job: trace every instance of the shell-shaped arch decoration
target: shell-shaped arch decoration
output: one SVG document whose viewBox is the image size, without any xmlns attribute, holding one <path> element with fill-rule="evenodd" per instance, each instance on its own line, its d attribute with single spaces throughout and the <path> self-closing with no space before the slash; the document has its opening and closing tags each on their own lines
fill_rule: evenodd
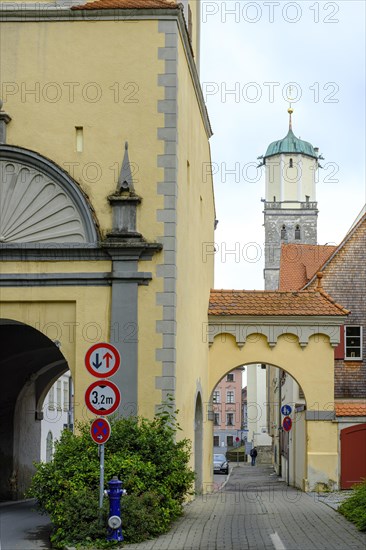
<svg viewBox="0 0 366 550">
<path fill-rule="evenodd" d="M 46 243 L 88 243 L 97 241 L 97 232 L 92 212 L 82 191 L 70 176 L 58 166 L 47 159 L 29 150 L 3 145 L 0 149 L 0 243 L 4 244 L 41 242 Z"/>
</svg>

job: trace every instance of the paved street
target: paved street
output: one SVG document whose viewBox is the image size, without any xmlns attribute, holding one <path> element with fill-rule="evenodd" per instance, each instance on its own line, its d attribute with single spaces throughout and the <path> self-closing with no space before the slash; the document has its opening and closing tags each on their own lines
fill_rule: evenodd
<svg viewBox="0 0 366 550">
<path fill-rule="evenodd" d="M 209 495 L 199 497 L 185 507 L 185 516 L 176 522 L 169 533 L 154 540 L 127 546 L 131 550 L 306 550 L 347 550 L 351 549 L 366 550 L 366 534 L 360 532 L 332 508 L 334 498 L 306 494 L 289 487 L 275 476 L 271 467 L 265 466 L 235 465 L 227 482 L 221 490 Z M 51 548 L 48 541 L 49 528 L 48 519 L 32 510 L 34 503 L 30 501 L 0 506 L 0 550 L 30 550 Z M 227 481 L 227 476 L 214 476 L 214 489 Z M 330 500 L 330 507 L 323 502 Z"/>
<path fill-rule="evenodd" d="M 261 466 L 240 465 L 234 467 L 229 480 L 222 491 L 209 495 L 200 497 L 185 507 L 185 515 L 177 522 L 169 533 L 154 540 L 128 546 L 134 550 L 258 550 L 264 549 L 285 550 L 346 550 L 353 549 L 366 550 L 366 534 L 360 532 L 342 516 L 315 495 L 309 495 L 288 487 L 275 476 L 271 467 Z"/>
<path fill-rule="evenodd" d="M 13 503 L 0 504 L 0 550 L 40 550 L 52 548 L 49 542 L 50 525 L 48 516 L 41 515 L 34 510 L 35 504 L 33 500 Z"/>
</svg>

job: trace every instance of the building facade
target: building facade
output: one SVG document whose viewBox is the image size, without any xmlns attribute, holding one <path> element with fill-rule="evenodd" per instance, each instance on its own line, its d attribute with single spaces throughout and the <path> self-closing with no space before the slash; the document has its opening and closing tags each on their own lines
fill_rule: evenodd
<svg viewBox="0 0 366 550">
<path fill-rule="evenodd" d="M 212 398 L 213 404 L 214 426 L 214 434 L 213 438 L 214 452 L 225 452 L 231 448 L 240 444 L 242 440 L 241 392 L 242 388 L 242 369 L 237 369 L 227 374 L 214 389 Z"/>
<path fill-rule="evenodd" d="M 22 495 L 33 471 L 33 462 L 39 459 L 43 399 L 57 378 L 70 368 L 75 391 L 75 419 L 89 418 L 84 401 L 85 390 L 93 380 L 83 365 L 87 349 L 96 342 L 112 342 L 121 353 L 121 368 L 112 378 L 121 390 L 120 416 L 135 414 L 150 417 L 171 397 L 180 411 L 180 423 L 186 436 L 193 441 L 192 465 L 197 471 L 197 486 L 211 479 L 210 457 L 203 463 L 202 448 L 212 448 L 212 425 L 204 422 L 206 405 L 211 393 L 207 383 L 208 348 L 202 340 L 202 326 L 207 320 L 207 307 L 213 282 L 213 257 L 202 262 L 202 242 L 213 242 L 215 215 L 211 175 L 202 180 L 202 164 L 210 164 L 209 138 L 212 134 L 200 86 L 197 65 L 199 58 L 199 2 L 190 0 L 181 5 L 171 0 L 118 0 L 113 4 L 102 1 L 79 4 L 8 3 L 1 5 L 1 85 L 3 105 L 0 112 L 1 228 L 1 337 L 7 345 L 2 356 L 3 365 L 12 365 L 1 404 L 1 496 L 8 497 Z M 189 264 L 190 276 L 185 276 Z"/>
</svg>

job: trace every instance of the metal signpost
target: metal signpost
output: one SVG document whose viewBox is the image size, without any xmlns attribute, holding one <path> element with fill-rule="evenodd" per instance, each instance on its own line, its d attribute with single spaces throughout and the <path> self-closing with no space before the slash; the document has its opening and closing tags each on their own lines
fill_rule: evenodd
<svg viewBox="0 0 366 550">
<path fill-rule="evenodd" d="M 290 416 L 287 416 L 292 413 L 292 409 L 290 405 L 285 405 L 281 407 L 281 413 L 286 416 L 284 416 L 282 423 L 282 427 L 285 432 L 289 432 L 292 428 L 292 420 Z M 290 479 L 289 481 L 290 467 L 290 448 L 289 450 L 290 444 L 290 440 L 288 436 L 287 458 L 287 484 L 289 487 Z"/>
<path fill-rule="evenodd" d="M 101 418 L 96 418 L 92 423 L 90 431 L 92 439 L 99 445 L 100 465 L 100 480 L 99 503 L 99 508 L 101 509 L 103 504 L 104 488 L 104 443 L 109 439 L 111 432 L 111 428 L 109 423 L 107 419 Z"/>
<path fill-rule="evenodd" d="M 89 373 L 96 377 L 101 379 L 89 385 L 85 393 L 85 403 L 88 409 L 94 414 L 101 416 L 107 416 L 112 414 L 118 409 L 121 399 L 119 388 L 112 382 L 105 379 L 114 375 L 120 367 L 120 355 L 117 349 L 109 343 L 98 343 L 90 347 L 85 356 L 85 365 Z M 109 422 L 103 418 L 98 418 L 93 421 L 90 432 L 93 440 L 99 445 L 100 467 L 100 481 L 99 508 L 101 509 L 103 504 L 104 490 L 104 445 L 109 438 L 111 433 L 111 428 Z"/>
</svg>

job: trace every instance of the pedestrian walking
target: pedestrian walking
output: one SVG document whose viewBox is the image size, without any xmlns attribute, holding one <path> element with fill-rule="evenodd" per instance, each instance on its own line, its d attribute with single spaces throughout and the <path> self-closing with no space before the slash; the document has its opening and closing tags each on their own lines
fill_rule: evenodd
<svg viewBox="0 0 366 550">
<path fill-rule="evenodd" d="M 251 465 L 254 466 L 255 466 L 256 459 L 257 455 L 257 451 L 256 447 L 253 447 L 250 452 L 251 460 Z"/>
</svg>

